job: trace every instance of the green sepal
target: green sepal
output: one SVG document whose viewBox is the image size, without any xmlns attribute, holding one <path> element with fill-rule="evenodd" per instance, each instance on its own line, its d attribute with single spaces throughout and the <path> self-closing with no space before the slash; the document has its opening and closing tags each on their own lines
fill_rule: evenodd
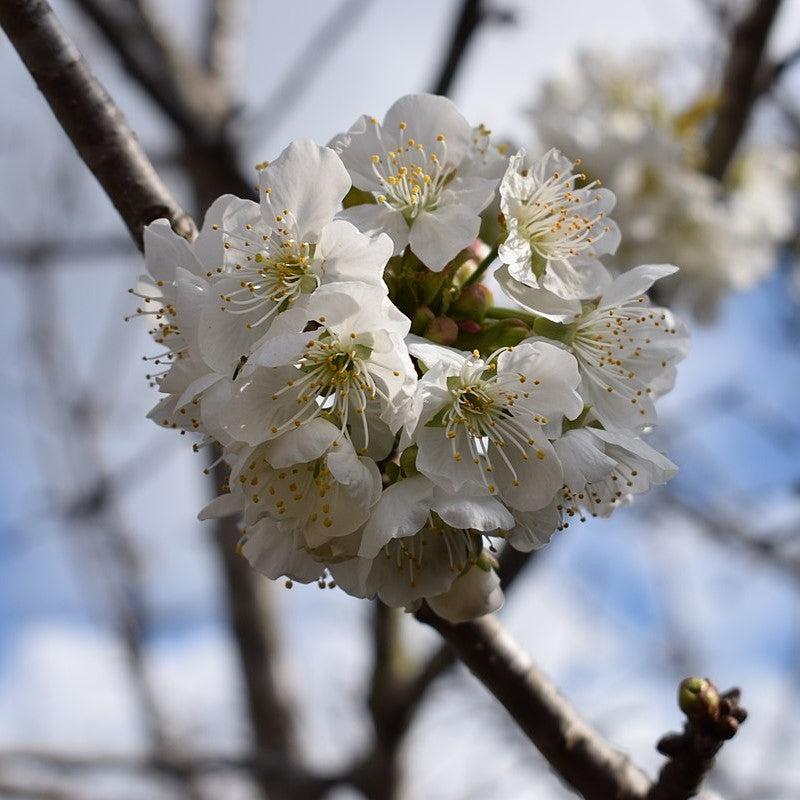
<svg viewBox="0 0 800 800">
<path fill-rule="evenodd" d="M 441 428 L 446 427 L 445 417 L 450 407 L 445 406 L 430 419 L 425 425 L 426 427 L 437 428 Z"/>
</svg>

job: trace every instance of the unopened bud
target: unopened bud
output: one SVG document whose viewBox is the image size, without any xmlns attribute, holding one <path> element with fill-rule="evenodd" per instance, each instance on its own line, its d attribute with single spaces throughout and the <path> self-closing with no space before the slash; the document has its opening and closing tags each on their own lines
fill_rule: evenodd
<svg viewBox="0 0 800 800">
<path fill-rule="evenodd" d="M 428 326 L 433 320 L 435 316 L 434 312 L 427 306 L 420 306 L 414 313 L 411 324 L 411 332 L 418 335 L 422 335 Z"/>
<path fill-rule="evenodd" d="M 458 324 L 460 335 L 475 335 L 481 331 L 481 325 L 476 321 L 468 319 L 458 321 Z"/>
<path fill-rule="evenodd" d="M 716 719 L 719 714 L 719 694 L 717 689 L 711 681 L 704 678 L 693 677 L 682 680 L 678 690 L 678 703 L 681 710 L 690 718 Z"/>
<path fill-rule="evenodd" d="M 482 284 L 476 283 L 465 288 L 450 307 L 449 311 L 454 317 L 474 320 L 478 322 L 482 322 L 493 301 L 492 292 Z"/>
<path fill-rule="evenodd" d="M 444 316 L 440 316 L 433 319 L 426 328 L 424 334 L 426 338 L 438 344 L 450 346 L 456 342 L 459 334 L 459 329 L 457 323 L 451 318 Z"/>
</svg>

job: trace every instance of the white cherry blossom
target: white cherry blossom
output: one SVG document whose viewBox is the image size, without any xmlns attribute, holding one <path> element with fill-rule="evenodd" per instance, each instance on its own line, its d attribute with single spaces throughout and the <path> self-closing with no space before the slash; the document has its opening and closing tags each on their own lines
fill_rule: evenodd
<svg viewBox="0 0 800 800">
<path fill-rule="evenodd" d="M 300 427 L 323 413 L 331 414 L 346 436 L 349 425 L 361 427 L 363 436 L 359 440 L 362 448 L 369 448 L 368 403 L 377 402 L 381 417 L 394 432 L 403 422 L 396 415 L 412 395 L 416 384 L 416 375 L 403 339 L 409 328 L 410 321 L 397 310 L 380 289 L 356 282 L 323 286 L 302 304 L 282 314 L 273 326 L 270 335 L 253 354 L 231 400 L 223 414 L 222 425 L 232 438 L 254 445 Z M 310 322 L 317 327 L 307 331 Z"/>
<path fill-rule="evenodd" d="M 229 392 L 229 382 L 203 358 L 198 342 L 198 329 L 204 303 L 210 291 L 206 273 L 222 259 L 223 243 L 218 228 L 224 213 L 238 198 L 225 194 L 208 209 L 202 228 L 194 242 L 189 242 L 172 230 L 167 220 L 157 220 L 146 227 L 144 233 L 145 264 L 149 274 L 141 277 L 136 289 L 130 291 L 142 300 L 136 314 L 152 321 L 150 332 L 160 352 L 144 358 L 158 369 L 147 377 L 166 395 L 152 410 L 148 416 L 160 425 L 192 432 L 213 432 L 224 437 L 206 411 L 208 396 L 214 394 L 219 400 Z"/>
<path fill-rule="evenodd" d="M 630 502 L 632 496 L 649 490 L 652 486 L 664 484 L 677 473 L 677 466 L 642 440 L 626 434 L 589 426 L 569 431 L 553 443 L 563 467 L 565 483 L 560 495 L 557 507 L 565 528 L 571 518 L 585 519 L 585 515 L 607 517 L 617 508 Z"/>
<path fill-rule="evenodd" d="M 576 390 L 579 380 L 577 364 L 570 354 L 554 345 L 542 342 L 527 342 L 512 348 L 501 348 L 486 359 L 433 346 L 410 344 L 410 351 L 431 364 L 431 355 L 441 351 L 442 357 L 420 380 L 421 411 L 413 436 L 419 448 L 416 461 L 417 469 L 448 492 L 466 491 L 478 495 L 497 495 L 515 510 L 534 511 L 547 505 L 563 482 L 560 464 L 543 428 L 550 415 L 577 417 L 584 405 Z"/>
<path fill-rule="evenodd" d="M 393 239 L 395 256 L 401 254 L 407 246 L 431 270 L 440 271 L 477 237 L 480 225 L 479 213 L 492 201 L 499 176 L 496 159 L 488 157 L 486 144 L 481 135 L 476 135 L 452 102 L 448 98 L 426 94 L 406 95 L 391 106 L 382 124 L 375 117 L 361 116 L 348 132 L 335 136 L 330 145 L 341 157 L 356 188 L 373 194 L 375 202 L 358 205 L 346 209 L 341 216 L 367 233 L 385 232 Z"/>
<path fill-rule="evenodd" d="M 578 162 L 572 162 L 553 149 L 540 158 L 530 162 L 522 148 L 510 161 L 500 186 L 501 207 L 509 234 L 497 252 L 513 278 L 532 287 L 542 287 L 562 298 L 581 298 L 593 296 L 607 279 L 607 272 L 598 257 L 615 251 L 620 241 L 620 233 L 615 223 L 607 217 L 616 202 L 613 193 L 598 186 L 596 180 L 579 189 L 578 183 L 586 177 L 573 171 Z"/>
<path fill-rule="evenodd" d="M 627 271 L 609 283 L 598 298 L 591 301 L 564 300 L 542 289 L 533 289 L 514 280 L 505 269 L 499 270 L 496 276 L 503 289 L 510 297 L 529 311 L 559 323 L 548 330 L 549 335 L 560 338 L 577 360 L 581 375 L 580 393 L 595 415 L 606 426 L 635 430 L 656 422 L 654 385 L 665 375 L 671 376 L 675 366 L 688 352 L 688 332 L 669 310 L 650 306 L 646 293 L 656 280 L 677 273 L 677 268 L 670 265 L 643 265 Z"/>
<path fill-rule="evenodd" d="M 338 582 L 349 592 L 364 597 L 378 596 L 387 604 L 396 607 L 410 605 L 423 598 L 439 596 L 448 591 L 457 577 L 480 561 L 484 534 L 499 534 L 515 525 L 513 516 L 497 499 L 486 496 L 472 496 L 466 492 L 447 492 L 420 474 L 390 485 L 383 493 L 363 531 L 357 559 L 333 566 L 331 571 Z"/>
<path fill-rule="evenodd" d="M 266 515 L 281 523 L 282 529 L 292 531 L 296 540 L 309 550 L 318 547 L 328 540 L 349 535 L 366 522 L 381 493 L 380 473 L 372 459 L 358 456 L 349 441 L 344 438 L 338 428 L 326 420 L 318 418 L 296 430 L 252 448 L 246 448 L 232 461 L 230 482 L 244 497 L 244 523 L 250 525 Z"/>
</svg>

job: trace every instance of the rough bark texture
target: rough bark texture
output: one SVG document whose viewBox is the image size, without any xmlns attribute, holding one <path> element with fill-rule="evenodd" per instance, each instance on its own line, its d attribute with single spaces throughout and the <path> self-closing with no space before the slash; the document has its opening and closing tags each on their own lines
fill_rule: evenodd
<svg viewBox="0 0 800 800">
<path fill-rule="evenodd" d="M 184 212 L 155 171 L 122 114 L 69 38 L 47 2 L 43 0 L 4 0 L 0 5 L 0 23 L 80 156 L 98 180 L 125 222 L 137 244 L 141 249 L 143 227 L 159 217 L 167 218 L 176 232 L 190 239 L 195 233 L 195 226 L 190 216 Z"/>
</svg>

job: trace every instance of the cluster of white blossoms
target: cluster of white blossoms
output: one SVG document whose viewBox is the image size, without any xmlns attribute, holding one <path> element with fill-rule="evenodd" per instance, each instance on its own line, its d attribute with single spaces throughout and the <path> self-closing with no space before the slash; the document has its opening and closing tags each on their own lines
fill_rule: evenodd
<svg viewBox="0 0 800 800">
<path fill-rule="evenodd" d="M 687 352 L 687 332 L 668 310 L 651 307 L 646 294 L 653 282 L 676 271 L 672 266 L 639 266 L 612 280 L 600 259 L 619 245 L 619 229 L 609 217 L 615 196 L 578 172 L 575 164 L 553 150 L 533 161 L 521 152 L 508 159 L 483 126 L 472 128 L 449 100 L 429 94 L 400 98 L 382 121 L 364 116 L 326 148 L 306 139 L 291 143 L 274 162 L 259 165 L 259 203 L 224 195 L 214 203 L 195 242 L 187 242 L 160 219 L 145 230 L 146 276 L 135 290 L 161 352 L 151 357 L 161 369 L 150 377 L 164 396 L 149 416 L 158 424 L 198 435 L 195 449 L 215 444 L 230 473 L 224 491 L 201 512 L 201 519 L 236 514 L 241 518 L 241 551 L 255 569 L 272 578 L 340 586 L 349 593 L 412 609 L 425 600 L 440 615 L 457 622 L 491 612 L 503 602 L 494 554 L 503 543 L 527 552 L 542 545 L 573 519 L 605 515 L 676 473 L 674 465 L 640 438 L 656 421 L 654 402 L 672 383 L 675 363 Z M 477 240 L 481 212 L 499 198 L 505 235 L 497 252 Z M 480 277 L 491 266 L 514 308 L 496 308 Z"/>
<path fill-rule="evenodd" d="M 581 153 L 586 170 L 613 188 L 618 202 L 614 213 L 624 235 L 620 248 L 608 264 L 617 271 L 644 259 L 680 263 L 681 275 L 664 282 L 657 293 L 664 302 L 686 304 L 701 319 L 712 316 L 721 299 L 731 291 L 742 291 L 753 287 L 777 267 L 779 246 L 785 244 L 793 229 L 797 158 L 786 148 L 775 143 L 767 151 L 747 142 L 728 170 L 723 185 L 703 172 L 704 135 L 718 104 L 716 96 L 702 93 L 690 100 L 677 101 L 672 78 L 681 68 L 660 52 L 641 52 L 622 58 L 604 51 L 585 52 L 564 75 L 545 82 L 529 114 L 541 145 Z"/>
</svg>

